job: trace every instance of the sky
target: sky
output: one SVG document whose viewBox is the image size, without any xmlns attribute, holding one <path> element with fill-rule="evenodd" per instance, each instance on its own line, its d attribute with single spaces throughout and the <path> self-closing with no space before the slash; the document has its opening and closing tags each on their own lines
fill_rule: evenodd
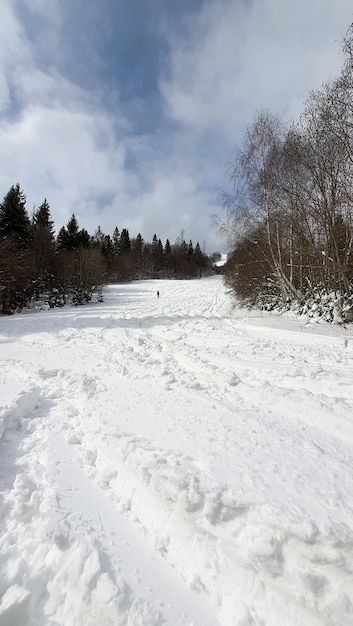
<svg viewBox="0 0 353 626">
<path fill-rule="evenodd" d="M 26 195 L 29 214 L 47 197 L 57 233 L 74 212 L 80 225 L 92 235 L 99 225 L 104 233 L 112 235 L 114 228 L 128 228 L 131 238 L 140 233 L 146 241 L 151 241 L 154 234 L 173 243 L 181 233 L 208 252 L 224 249 L 226 243 L 216 236 L 213 215 L 222 216 L 220 190 L 228 187 L 227 168 L 235 147 L 240 145 L 246 128 L 260 109 L 268 109 L 288 120 L 298 118 L 308 93 L 338 73 L 342 64 L 341 41 L 353 19 L 352 0 L 299 0 L 294 3 L 282 0 L 55 0 L 0 0 L 0 199 L 18 181 Z"/>
<path fill-rule="evenodd" d="M 150 280 L 106 286 L 103 302 L 49 309 L 37 302 L 37 309 L 1 318 L 0 339 L 0 626 L 351 626 L 353 622 L 353 328 L 323 321 L 314 305 L 307 315 L 249 310 L 236 306 L 220 275 L 196 281 Z"/>
</svg>

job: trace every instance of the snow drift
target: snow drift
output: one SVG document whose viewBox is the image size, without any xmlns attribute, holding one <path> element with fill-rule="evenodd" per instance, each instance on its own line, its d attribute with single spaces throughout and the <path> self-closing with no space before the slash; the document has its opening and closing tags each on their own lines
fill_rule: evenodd
<svg viewBox="0 0 353 626">
<path fill-rule="evenodd" d="M 16 315 L 1 319 L 0 422 L 0 626 L 188 625 L 201 626 L 347 626 L 353 623 L 353 340 L 351 329 L 313 325 L 288 317 L 235 310 L 219 276 L 197 281 L 150 281 L 107 287 L 103 304 Z"/>
</svg>

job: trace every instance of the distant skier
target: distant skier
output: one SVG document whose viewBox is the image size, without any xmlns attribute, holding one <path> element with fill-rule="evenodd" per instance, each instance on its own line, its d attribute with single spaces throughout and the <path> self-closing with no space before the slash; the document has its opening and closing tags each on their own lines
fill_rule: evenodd
<svg viewBox="0 0 353 626">
<path fill-rule="evenodd" d="M 157 298 L 159 298 L 160 294 L 158 290 L 157 293 Z"/>
</svg>

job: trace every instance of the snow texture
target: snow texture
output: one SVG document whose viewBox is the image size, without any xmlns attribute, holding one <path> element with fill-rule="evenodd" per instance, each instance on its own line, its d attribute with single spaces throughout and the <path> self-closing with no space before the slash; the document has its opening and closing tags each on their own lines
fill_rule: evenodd
<svg viewBox="0 0 353 626">
<path fill-rule="evenodd" d="M 0 626 L 192 626 L 349 626 L 353 625 L 353 332 L 338 325 L 310 324 L 287 315 L 262 314 L 234 308 L 220 276 L 196 281 L 148 281 L 107 287 L 103 304 L 26 313 L 0 319 Z"/>
</svg>

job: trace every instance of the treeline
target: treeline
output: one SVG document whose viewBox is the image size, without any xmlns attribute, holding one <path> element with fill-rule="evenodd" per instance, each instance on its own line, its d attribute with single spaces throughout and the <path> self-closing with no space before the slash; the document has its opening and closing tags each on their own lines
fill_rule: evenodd
<svg viewBox="0 0 353 626">
<path fill-rule="evenodd" d="M 150 278 L 195 278 L 212 270 L 211 260 L 201 251 L 198 242 L 194 247 L 191 240 L 187 245 L 182 234 L 172 246 L 167 238 L 164 246 L 156 234 L 150 243 L 145 243 L 140 233 L 130 240 L 129 230 L 115 228 L 112 236 L 104 234 L 99 226 L 93 235 L 80 227 L 74 213 L 55 237 L 54 224 L 50 212 L 50 207 L 46 198 L 30 217 L 26 209 L 26 196 L 17 183 L 11 187 L 0 205 L 0 308 L 2 314 L 9 314 L 20 310 L 34 300 L 45 300 L 50 307 L 61 306 L 69 301 L 75 304 L 83 304 L 91 300 L 93 293 L 97 294 L 98 299 L 102 299 L 102 284 Z"/>
<path fill-rule="evenodd" d="M 220 231 L 230 239 L 233 250 L 225 267 L 226 282 L 242 302 L 248 305 L 270 309 L 277 307 L 291 307 L 302 313 L 320 315 L 328 320 L 353 321 L 353 38 L 353 27 L 350 27 L 343 42 L 343 66 L 338 77 L 325 83 L 320 90 L 310 93 L 299 120 L 284 127 L 279 117 L 267 112 L 259 112 L 246 132 L 243 147 L 235 152 L 230 168 L 230 177 L 233 187 L 232 192 L 222 194 L 226 211 L 226 219 L 218 224 Z"/>
</svg>

